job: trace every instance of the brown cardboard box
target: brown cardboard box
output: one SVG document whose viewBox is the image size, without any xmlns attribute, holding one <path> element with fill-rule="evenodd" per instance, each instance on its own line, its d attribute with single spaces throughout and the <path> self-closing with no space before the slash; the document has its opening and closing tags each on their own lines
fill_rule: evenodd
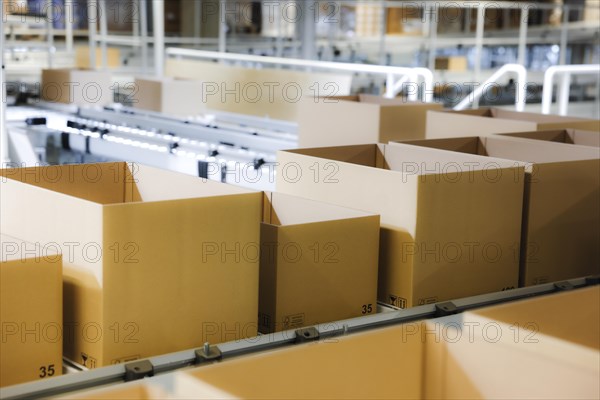
<svg viewBox="0 0 600 400">
<path fill-rule="evenodd" d="M 62 371 L 62 335 L 63 331 L 62 308 L 62 257 L 60 253 L 56 253 L 57 247 L 52 245 L 44 247 L 5 235 L 0 235 L 0 314 L 2 337 L 0 344 L 0 387 L 61 375 Z"/>
<path fill-rule="evenodd" d="M 122 384 L 112 387 L 100 389 L 90 390 L 80 392 L 59 398 L 65 400 L 108 400 L 163 400 L 173 398 L 168 396 L 167 392 L 157 385 L 147 382 L 141 383 L 137 382 Z"/>
<path fill-rule="evenodd" d="M 516 137 L 528 139 L 542 140 L 570 144 L 582 145 L 587 146 L 600 147 L 600 133 L 598 132 L 580 130 L 570 129 L 566 129 L 562 130 L 538 131 L 501 134 L 504 136 Z"/>
<path fill-rule="evenodd" d="M 159 112 L 179 116 L 193 116 L 206 112 L 206 108 L 203 102 L 202 82 L 198 81 L 176 79 L 170 78 L 135 78 L 136 92 L 133 96 L 133 106 L 136 108 Z"/>
<path fill-rule="evenodd" d="M 58 243 L 69 257 L 64 260 L 65 301 L 64 305 L 65 341 L 65 356 L 88 367 L 96 367 L 200 346 L 205 342 L 216 343 L 255 336 L 257 332 L 259 260 L 243 251 L 246 247 L 259 243 L 262 202 L 262 193 L 145 166 L 117 162 L 113 163 L 56 166 L 0 170 L 3 177 L 0 183 L 0 227 L 2 231 L 40 243 Z"/>
<path fill-rule="evenodd" d="M 168 58 L 165 65 L 165 76 L 176 78 L 198 80 L 202 81 L 206 107 L 214 110 L 247 114 L 284 120 L 297 121 L 299 103 L 303 97 L 313 97 L 323 95 L 349 95 L 352 82 L 352 76 L 348 74 L 336 73 L 322 73 L 270 68 L 254 69 L 228 65 L 184 59 Z"/>
<path fill-rule="evenodd" d="M 357 96 L 312 98 L 301 101 L 299 105 L 299 147 L 312 147 L 348 145 L 371 143 L 386 143 L 393 140 L 418 139 L 425 138 L 425 127 L 426 113 L 430 110 L 442 110 L 443 105 L 432 103 L 422 103 L 410 102 L 405 99 L 386 99 L 378 96 L 361 94 Z"/>
<path fill-rule="evenodd" d="M 600 154 L 598 148 L 582 146 L 564 146 L 563 144 L 499 136 L 440 139 L 406 142 L 413 145 L 527 162 L 522 239 L 520 284 L 526 286 L 600 273 L 600 250 L 598 244 L 600 233 Z"/>
<path fill-rule="evenodd" d="M 90 51 L 89 46 L 77 46 L 75 49 L 75 57 L 76 67 L 79 68 L 86 69 L 90 68 Z M 112 68 L 116 68 L 121 66 L 120 53 L 120 49 L 115 47 L 107 47 L 107 67 Z M 102 68 L 102 53 L 101 48 L 97 47 L 96 50 L 96 64 L 95 68 Z"/>
<path fill-rule="evenodd" d="M 468 69 L 467 58 L 463 56 L 452 56 L 448 57 L 435 57 L 435 69 L 438 70 L 465 71 Z"/>
<path fill-rule="evenodd" d="M 110 73 L 91 70 L 79 69 L 42 69 L 42 78 L 41 97 L 43 101 L 71 104 L 75 104 L 79 106 L 85 105 L 104 106 L 113 102 L 113 92 L 111 88 L 111 77 Z"/>
<path fill-rule="evenodd" d="M 518 282 L 518 250 L 520 239 L 525 164 L 497 159 L 492 160 L 470 155 L 457 156 L 448 152 L 405 145 L 378 144 L 279 151 L 276 185 L 278 191 L 381 214 L 378 299 L 402 308 L 496 291 L 516 286 Z"/>
<path fill-rule="evenodd" d="M 425 347 L 415 326 L 400 326 L 326 340 L 238 358 L 180 373 L 175 380 L 175 398 L 247 399 L 423 399 L 425 367 L 422 360 Z M 260 384 L 266 377 L 270 378 L 268 384 Z"/>
<path fill-rule="evenodd" d="M 526 300 L 464 313 L 460 322 L 443 322 L 432 331 L 440 337 L 439 341 L 428 340 L 426 354 L 428 398 L 459 399 L 487 399 L 491 398 L 506 399 L 540 398 L 549 399 L 585 399 L 598 398 L 600 394 L 598 379 L 600 375 L 600 307 L 600 289 L 596 286 L 588 288 Z M 432 364 L 440 366 L 436 374 L 431 368 Z"/>
<path fill-rule="evenodd" d="M 489 134 L 494 134 L 531 131 L 564 129 L 569 128 L 585 130 L 600 131 L 600 121 L 598 120 L 512 111 L 496 108 L 483 108 L 474 110 L 454 111 L 428 111 L 426 119 L 426 138 L 441 138 L 467 136 L 479 136 Z"/>
<path fill-rule="evenodd" d="M 259 316 L 259 330 L 264 333 L 298 328 L 303 326 L 347 319 L 376 312 L 379 236 L 379 216 L 364 212 L 278 193 L 266 193 L 261 228 L 261 246 Z"/>
</svg>

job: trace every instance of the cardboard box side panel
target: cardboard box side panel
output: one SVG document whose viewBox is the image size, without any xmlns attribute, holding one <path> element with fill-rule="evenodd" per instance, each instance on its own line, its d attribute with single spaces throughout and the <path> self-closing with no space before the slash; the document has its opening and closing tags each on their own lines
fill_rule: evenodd
<svg viewBox="0 0 600 400">
<path fill-rule="evenodd" d="M 472 313 L 510 325 L 518 324 L 523 327 L 529 324 L 535 324 L 535 331 L 570 342 L 579 344 L 600 351 L 600 287 L 595 286 L 567 292 L 554 294 L 481 309 Z M 572 329 L 575 325 L 579 329 Z M 547 310 L 554 310 L 548 313 Z M 577 312 L 573 312 L 576 308 Z"/>
<path fill-rule="evenodd" d="M 321 342 L 244 357 L 192 370 L 187 373 L 213 388 L 222 390 L 237 398 L 292 398 L 313 399 L 334 398 L 357 399 L 373 398 L 382 399 L 416 399 L 422 397 L 423 345 L 418 334 L 412 334 L 413 330 L 401 326 L 393 329 L 383 329 L 363 334 L 358 334 L 340 338 L 334 343 Z M 266 375 L 273 377 L 269 385 L 257 385 L 256 382 Z M 360 363 L 355 362 L 357 348 L 364 352 Z M 302 376 L 306 384 L 298 385 L 298 376 Z M 332 371 L 345 371 L 332 375 Z M 394 375 L 395 379 L 390 381 L 389 377 Z"/>
<path fill-rule="evenodd" d="M 75 64 L 77 68 L 90 68 L 90 51 L 89 46 L 77 46 L 75 49 Z M 112 68 L 118 67 L 121 65 L 120 58 L 120 49 L 115 47 L 107 47 L 107 67 Z M 102 49 L 96 47 L 96 64 L 95 68 L 102 68 Z"/>
<path fill-rule="evenodd" d="M 244 195 L 209 197 L 166 202 L 138 203 L 106 208 L 104 222 L 105 238 L 123 246 L 119 259 L 105 259 L 105 287 L 107 294 L 104 300 L 106 326 L 132 324 L 136 331 L 132 337 L 138 343 L 106 342 L 105 365 L 126 359 L 141 358 L 200 346 L 207 341 L 215 344 L 255 336 L 257 332 L 260 225 L 262 209 L 262 193 L 258 192 Z M 153 287 L 151 294 L 146 290 Z"/>
<path fill-rule="evenodd" d="M 600 273 L 600 249 L 598 245 L 600 234 L 600 160 L 542 164 L 535 165 L 532 174 L 532 182 L 530 188 L 528 223 L 529 254 L 527 258 L 525 285 L 555 281 Z M 578 146 L 562 146 L 570 148 Z"/>
<path fill-rule="evenodd" d="M 70 94 L 68 88 L 62 85 L 66 82 L 69 82 L 70 71 L 66 69 L 42 69 L 41 81 L 41 98 L 46 101 L 51 102 L 66 103 L 70 103 Z"/>
<path fill-rule="evenodd" d="M 379 246 L 378 238 L 379 222 L 376 216 L 362 218 L 338 220 L 283 227 L 279 227 L 277 259 L 277 306 L 276 331 L 284 330 L 348 319 L 376 312 L 377 292 L 377 265 Z"/>
<path fill-rule="evenodd" d="M 8 386 L 40 379 L 42 371 L 47 378 L 62 375 L 62 335 L 63 329 L 62 306 L 62 258 L 60 254 L 51 257 L 23 256 L 19 259 L 0 263 L 0 317 L 2 328 L 2 343 L 0 343 L 0 387 Z M 19 243 L 19 251 L 24 254 L 25 250 Z"/>
<path fill-rule="evenodd" d="M 325 147 L 287 150 L 286 153 L 299 154 L 309 156 L 323 158 L 322 163 L 325 163 L 330 160 L 344 162 L 372 167 L 376 166 L 376 162 L 378 155 L 383 151 L 375 144 L 368 144 L 366 145 L 357 145 L 333 147 Z M 309 174 L 310 170 L 304 170 L 302 172 Z M 323 164 L 323 169 L 330 164 Z"/>
<path fill-rule="evenodd" d="M 0 169 L 0 176 L 59 193 L 102 204 L 123 202 L 123 175 L 122 171 L 124 163 L 115 162 L 115 163 L 81 164 L 77 165 L 74 164 L 55 166 Z"/>
<path fill-rule="evenodd" d="M 584 160 L 591 160 L 600 158 L 600 151 L 596 148 L 585 146 L 564 146 L 563 144 L 543 141 L 525 140 L 502 136 L 495 136 L 482 139 L 485 143 L 485 148 L 490 156 L 532 163 L 543 163 L 566 162 Z"/>
<path fill-rule="evenodd" d="M 157 112 L 161 112 L 163 104 L 162 105 L 163 92 L 161 83 L 155 80 L 136 78 L 135 83 L 137 91 L 133 99 L 133 107 L 136 108 Z"/>
<path fill-rule="evenodd" d="M 202 80 L 210 84 L 210 89 L 217 90 L 215 94 L 206 96 L 206 107 L 210 109 L 262 116 L 278 119 L 298 121 L 298 104 L 303 94 L 311 97 L 330 93 L 332 88 L 336 89 L 334 95 L 346 95 L 350 93 L 352 76 L 348 74 L 339 74 L 306 72 L 265 68 L 259 70 L 191 60 L 182 60 L 171 58 L 166 60 L 165 75 L 170 77 Z M 234 90 L 235 94 L 227 94 L 227 90 Z M 315 84 L 320 88 L 317 92 Z"/>
<path fill-rule="evenodd" d="M 261 223 L 260 241 L 261 249 L 260 253 L 259 280 L 259 306 L 258 329 L 261 333 L 270 333 L 275 331 L 275 326 L 277 318 L 277 298 L 279 290 L 278 279 L 278 241 L 279 243 L 277 227 L 267 224 Z"/>
<path fill-rule="evenodd" d="M 441 105 L 411 104 L 410 103 L 403 106 L 383 106 L 380 110 L 380 118 L 379 137 L 378 142 L 383 143 L 387 143 L 392 140 L 421 139 L 425 139 L 425 128 L 426 112 L 430 109 L 442 109 Z"/>
<path fill-rule="evenodd" d="M 521 138 L 528 139 L 542 140 L 549 141 L 564 143 L 573 143 L 571 138 L 565 130 L 553 130 L 549 131 L 539 131 L 525 132 L 511 133 L 503 134 L 504 136 Z"/>
<path fill-rule="evenodd" d="M 138 164 L 132 164 L 130 168 L 134 180 L 137 184 L 138 190 L 143 201 L 150 202 L 206 197 L 255 193 L 257 192 L 232 185 L 228 185 L 213 181 L 200 178 L 193 176 Z"/>
<path fill-rule="evenodd" d="M 375 105 L 324 98 L 317 99 L 305 98 L 298 104 L 299 138 L 299 147 L 329 146 L 338 145 L 350 145 L 377 142 L 380 122 L 379 113 L 379 107 Z"/>
<path fill-rule="evenodd" d="M 565 116 L 562 116 L 547 114 L 524 112 L 515 111 L 498 108 L 493 108 L 492 111 L 495 118 L 535 122 L 539 124 L 553 124 L 574 123 L 591 122 L 600 123 L 600 121 L 588 119 Z"/>
<path fill-rule="evenodd" d="M 414 245 L 414 236 L 405 230 L 395 227 L 381 225 L 380 232 L 379 270 L 378 277 L 378 301 L 398 307 L 403 308 L 411 307 L 414 305 L 413 296 L 414 255 L 405 250 Z"/>
<path fill-rule="evenodd" d="M 73 95 L 70 102 L 79 105 L 88 105 L 103 106 L 113 102 L 113 90 L 111 89 L 112 81 L 110 73 L 98 71 L 75 69 L 71 71 L 69 79 L 66 83 L 60 82 L 63 87 L 63 91 L 69 94 L 68 88 L 72 88 Z"/>
<path fill-rule="evenodd" d="M 577 145 L 582 145 L 589 146 L 600 147 L 600 133 L 580 130 L 568 130 L 567 134 L 571 142 Z"/>
<path fill-rule="evenodd" d="M 426 138 L 444 138 L 460 136 L 479 136 L 489 134 L 494 134 L 538 130 L 536 122 L 520 121 L 487 117 L 485 116 L 469 115 L 464 113 L 428 111 L 427 115 L 426 132 Z"/>
<path fill-rule="evenodd" d="M 169 82 L 163 83 L 162 113 L 184 117 L 196 116 L 207 112 L 203 94 L 204 84 L 197 80 L 185 80 L 175 79 Z"/>
<path fill-rule="evenodd" d="M 272 193 L 271 203 L 270 203 L 272 211 L 270 223 L 277 225 L 290 225 L 316 223 L 327 221 L 332 221 L 344 219 L 350 219 L 361 218 L 367 216 L 372 216 L 372 214 L 361 211 L 299 197 L 278 193 Z"/>
<path fill-rule="evenodd" d="M 415 305 L 460 298 L 517 287 L 519 275 L 519 261 L 518 252 L 520 244 L 523 190 L 523 167 L 496 169 L 492 180 L 491 174 L 482 172 L 464 172 L 455 179 L 441 179 L 437 176 L 429 175 L 420 180 L 417 209 L 422 211 L 417 213 L 417 226 L 414 248 L 409 250 L 414 254 L 414 267 Z"/>
<path fill-rule="evenodd" d="M 583 130 L 600 132 L 600 120 L 575 120 L 571 121 L 562 122 L 544 123 L 538 123 L 538 130 L 564 129 L 570 128 Z"/>
<path fill-rule="evenodd" d="M 127 383 L 118 385 L 118 387 L 106 388 L 95 390 L 81 392 L 64 397 L 60 397 L 60 399 L 67 400 L 67 399 L 76 400 L 98 400 L 102 399 L 121 400 L 162 400 L 171 398 L 160 387 L 145 383 L 133 382 L 135 383 Z"/>
<path fill-rule="evenodd" d="M 399 142 L 408 145 L 412 145 L 443 150 L 447 150 L 457 152 L 476 155 L 479 154 L 479 143 L 480 139 L 477 137 L 459 137 L 455 138 L 437 139 L 414 140 Z M 395 142 L 389 144 L 397 144 Z"/>
<path fill-rule="evenodd" d="M 413 175 L 404 175 L 400 173 L 377 168 L 373 168 L 342 162 L 333 164 L 337 166 L 335 175 L 336 183 L 331 183 L 320 181 L 316 182 L 311 174 L 303 174 L 296 179 L 287 178 L 284 169 L 286 165 L 293 165 L 303 171 L 310 171 L 310 167 L 317 163 L 325 163 L 326 159 L 288 152 L 280 151 L 278 155 L 279 166 L 277 171 L 276 186 L 278 192 L 305 197 L 315 200 L 374 213 L 381 214 L 381 223 L 391 227 L 402 228 L 413 236 L 415 227 L 416 199 L 416 183 L 417 177 Z"/>
</svg>

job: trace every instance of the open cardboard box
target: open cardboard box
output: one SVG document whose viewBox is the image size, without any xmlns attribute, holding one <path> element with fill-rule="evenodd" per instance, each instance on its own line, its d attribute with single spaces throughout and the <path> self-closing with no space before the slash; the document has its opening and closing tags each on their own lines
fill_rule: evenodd
<svg viewBox="0 0 600 400">
<path fill-rule="evenodd" d="M 176 374 L 173 378 L 174 398 L 241 399 L 517 399 L 534 398 L 563 399 L 567 398 L 580 399 L 598 398 L 600 391 L 598 380 L 600 372 L 599 331 L 600 299 L 598 286 L 521 301 L 437 319 L 411 323 L 238 358 Z M 257 385 L 266 375 L 271 378 L 268 385 Z M 303 384 L 297 383 L 300 375 Z"/>
<path fill-rule="evenodd" d="M 193 116 L 206 112 L 206 108 L 203 100 L 203 87 L 202 82 L 198 81 L 181 79 L 167 78 L 153 78 L 146 77 L 135 79 L 136 92 L 133 98 L 133 107 L 141 109 L 164 113 L 173 115 L 186 117 Z"/>
<path fill-rule="evenodd" d="M 253 69 L 240 66 L 186 59 L 168 58 L 165 63 L 165 76 L 176 78 L 198 80 L 203 81 L 203 90 L 206 101 L 206 107 L 213 110 L 246 114 L 283 120 L 298 121 L 299 104 L 302 97 L 313 97 L 333 92 L 339 95 L 348 95 L 351 89 L 352 81 L 352 75 L 347 73 L 333 73 L 298 71 L 287 69 L 265 68 Z"/>
<path fill-rule="evenodd" d="M 504 136 L 515 137 L 527 139 L 542 140 L 568 144 L 582 145 L 587 146 L 600 147 L 600 132 L 587 131 L 572 129 L 564 129 L 562 130 L 538 131 L 512 133 L 502 134 Z"/>
<path fill-rule="evenodd" d="M 90 68 L 90 50 L 89 46 L 77 46 L 75 49 L 75 60 L 77 68 Z M 107 67 L 112 68 L 116 68 L 121 66 L 120 53 L 120 49 L 117 47 L 107 47 Z M 97 47 L 95 52 L 96 64 L 95 68 L 102 68 L 102 48 Z"/>
<path fill-rule="evenodd" d="M 58 244 L 69 257 L 64 257 L 64 324 L 69 327 L 65 336 L 65 356 L 90 368 L 201 346 L 205 342 L 216 343 L 256 336 L 257 329 L 259 258 L 246 256 L 241 249 L 259 242 L 262 201 L 262 193 L 136 164 L 115 162 L 110 163 L 21 168 L 0 170 L 1 230 L 33 242 Z"/>
<path fill-rule="evenodd" d="M 527 163 L 522 238 L 520 284 L 526 286 L 600 273 L 600 250 L 598 241 L 600 236 L 600 155 L 597 148 L 582 146 L 566 146 L 556 143 L 498 136 L 454 138 L 404 142 L 411 145 L 489 157 L 501 158 Z"/>
<path fill-rule="evenodd" d="M 426 118 L 426 138 L 443 138 L 467 136 L 479 136 L 483 135 L 544 130 L 553 130 L 570 128 L 600 132 L 600 124 L 599 120 L 521 112 L 511 111 L 498 108 L 481 108 L 481 109 L 457 111 L 428 111 Z"/>
<path fill-rule="evenodd" d="M 278 193 L 266 193 L 264 200 L 263 222 L 261 226 L 261 244 L 259 318 L 259 330 L 264 333 L 298 328 L 303 326 L 347 319 L 376 312 L 379 239 L 379 216 L 364 212 Z"/>
<path fill-rule="evenodd" d="M 63 69 L 42 69 L 41 97 L 43 101 L 56 103 L 74 104 L 80 106 L 88 105 L 97 106 L 104 106 L 113 102 L 113 91 L 111 87 L 112 81 L 110 73 L 106 72 L 84 69 L 72 68 L 74 69 L 65 68 Z"/>
<path fill-rule="evenodd" d="M 438 150 L 405 145 L 360 145 L 279 151 L 276 183 L 277 191 L 380 214 L 381 218 L 378 297 L 380 301 L 403 308 L 497 291 L 517 286 L 519 265 L 518 252 L 520 240 L 525 164 L 501 159 L 485 159 L 472 155 L 458 155 Z"/>
<path fill-rule="evenodd" d="M 431 330 L 431 337 L 439 336 L 440 341 L 428 341 L 426 365 L 437 365 L 437 371 L 429 369 L 428 383 L 430 398 L 461 399 L 488 399 L 492 398 L 513 399 L 535 398 L 554 399 L 585 399 L 598 398 L 600 394 L 598 379 L 600 375 L 600 288 L 596 286 L 500 305 L 462 314 L 460 320 L 442 323 Z"/>
<path fill-rule="evenodd" d="M 0 233 L 0 320 L 2 332 L 0 346 L 0 387 L 62 375 L 62 347 L 63 329 L 62 306 L 62 255 L 56 252 L 57 246 L 41 246 L 37 243 L 29 243 Z"/>
<path fill-rule="evenodd" d="M 427 110 L 442 110 L 443 104 L 410 102 L 402 98 L 388 99 L 378 96 L 361 94 L 356 96 L 319 97 L 303 99 L 299 104 L 299 147 L 313 147 L 362 144 L 369 143 L 386 143 L 393 140 L 416 139 L 425 138 L 425 122 Z"/>
</svg>

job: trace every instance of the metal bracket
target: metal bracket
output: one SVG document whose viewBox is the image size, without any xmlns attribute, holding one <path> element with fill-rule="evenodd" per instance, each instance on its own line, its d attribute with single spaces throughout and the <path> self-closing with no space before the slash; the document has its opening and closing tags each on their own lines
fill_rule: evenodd
<svg viewBox="0 0 600 400">
<path fill-rule="evenodd" d="M 295 339 L 294 343 L 298 344 L 299 343 L 303 343 L 315 341 L 318 341 L 320 337 L 320 332 L 314 327 L 309 327 L 307 328 L 299 329 L 295 331 Z"/>
<path fill-rule="evenodd" d="M 559 291 L 564 291 L 571 290 L 575 288 L 570 282 L 566 281 L 561 281 L 563 282 L 558 282 L 554 283 L 554 287 Z"/>
<path fill-rule="evenodd" d="M 127 382 L 141 379 L 146 377 L 150 377 L 154 375 L 154 366 L 150 361 L 146 360 L 141 361 L 133 362 L 125 364 L 125 381 Z"/>
<path fill-rule="evenodd" d="M 445 303 L 440 303 L 435 305 L 436 311 L 435 313 L 437 317 L 442 317 L 456 314 L 460 312 L 460 309 L 452 302 L 443 302 Z"/>
<path fill-rule="evenodd" d="M 216 361 L 220 361 L 222 358 L 222 353 L 220 349 L 216 346 L 212 346 L 211 347 L 209 343 L 205 343 L 202 349 L 195 350 L 195 364 L 201 364 Z"/>
</svg>

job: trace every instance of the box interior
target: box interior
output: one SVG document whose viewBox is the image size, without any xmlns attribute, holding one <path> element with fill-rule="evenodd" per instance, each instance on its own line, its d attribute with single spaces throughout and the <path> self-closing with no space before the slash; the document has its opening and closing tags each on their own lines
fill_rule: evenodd
<svg viewBox="0 0 600 400">
<path fill-rule="evenodd" d="M 181 174 L 155 168 L 122 162 L 105 163 L 5 169 L 0 170 L 0 176 L 81 199 L 104 205 L 127 203 L 161 201 L 249 193 L 253 191 Z"/>
<path fill-rule="evenodd" d="M 290 225 L 304 224 L 338 220 L 343 219 L 363 217 L 373 215 L 361 211 L 303 198 L 279 193 L 265 192 L 264 196 L 263 217 L 263 223 L 279 226 Z"/>
</svg>

